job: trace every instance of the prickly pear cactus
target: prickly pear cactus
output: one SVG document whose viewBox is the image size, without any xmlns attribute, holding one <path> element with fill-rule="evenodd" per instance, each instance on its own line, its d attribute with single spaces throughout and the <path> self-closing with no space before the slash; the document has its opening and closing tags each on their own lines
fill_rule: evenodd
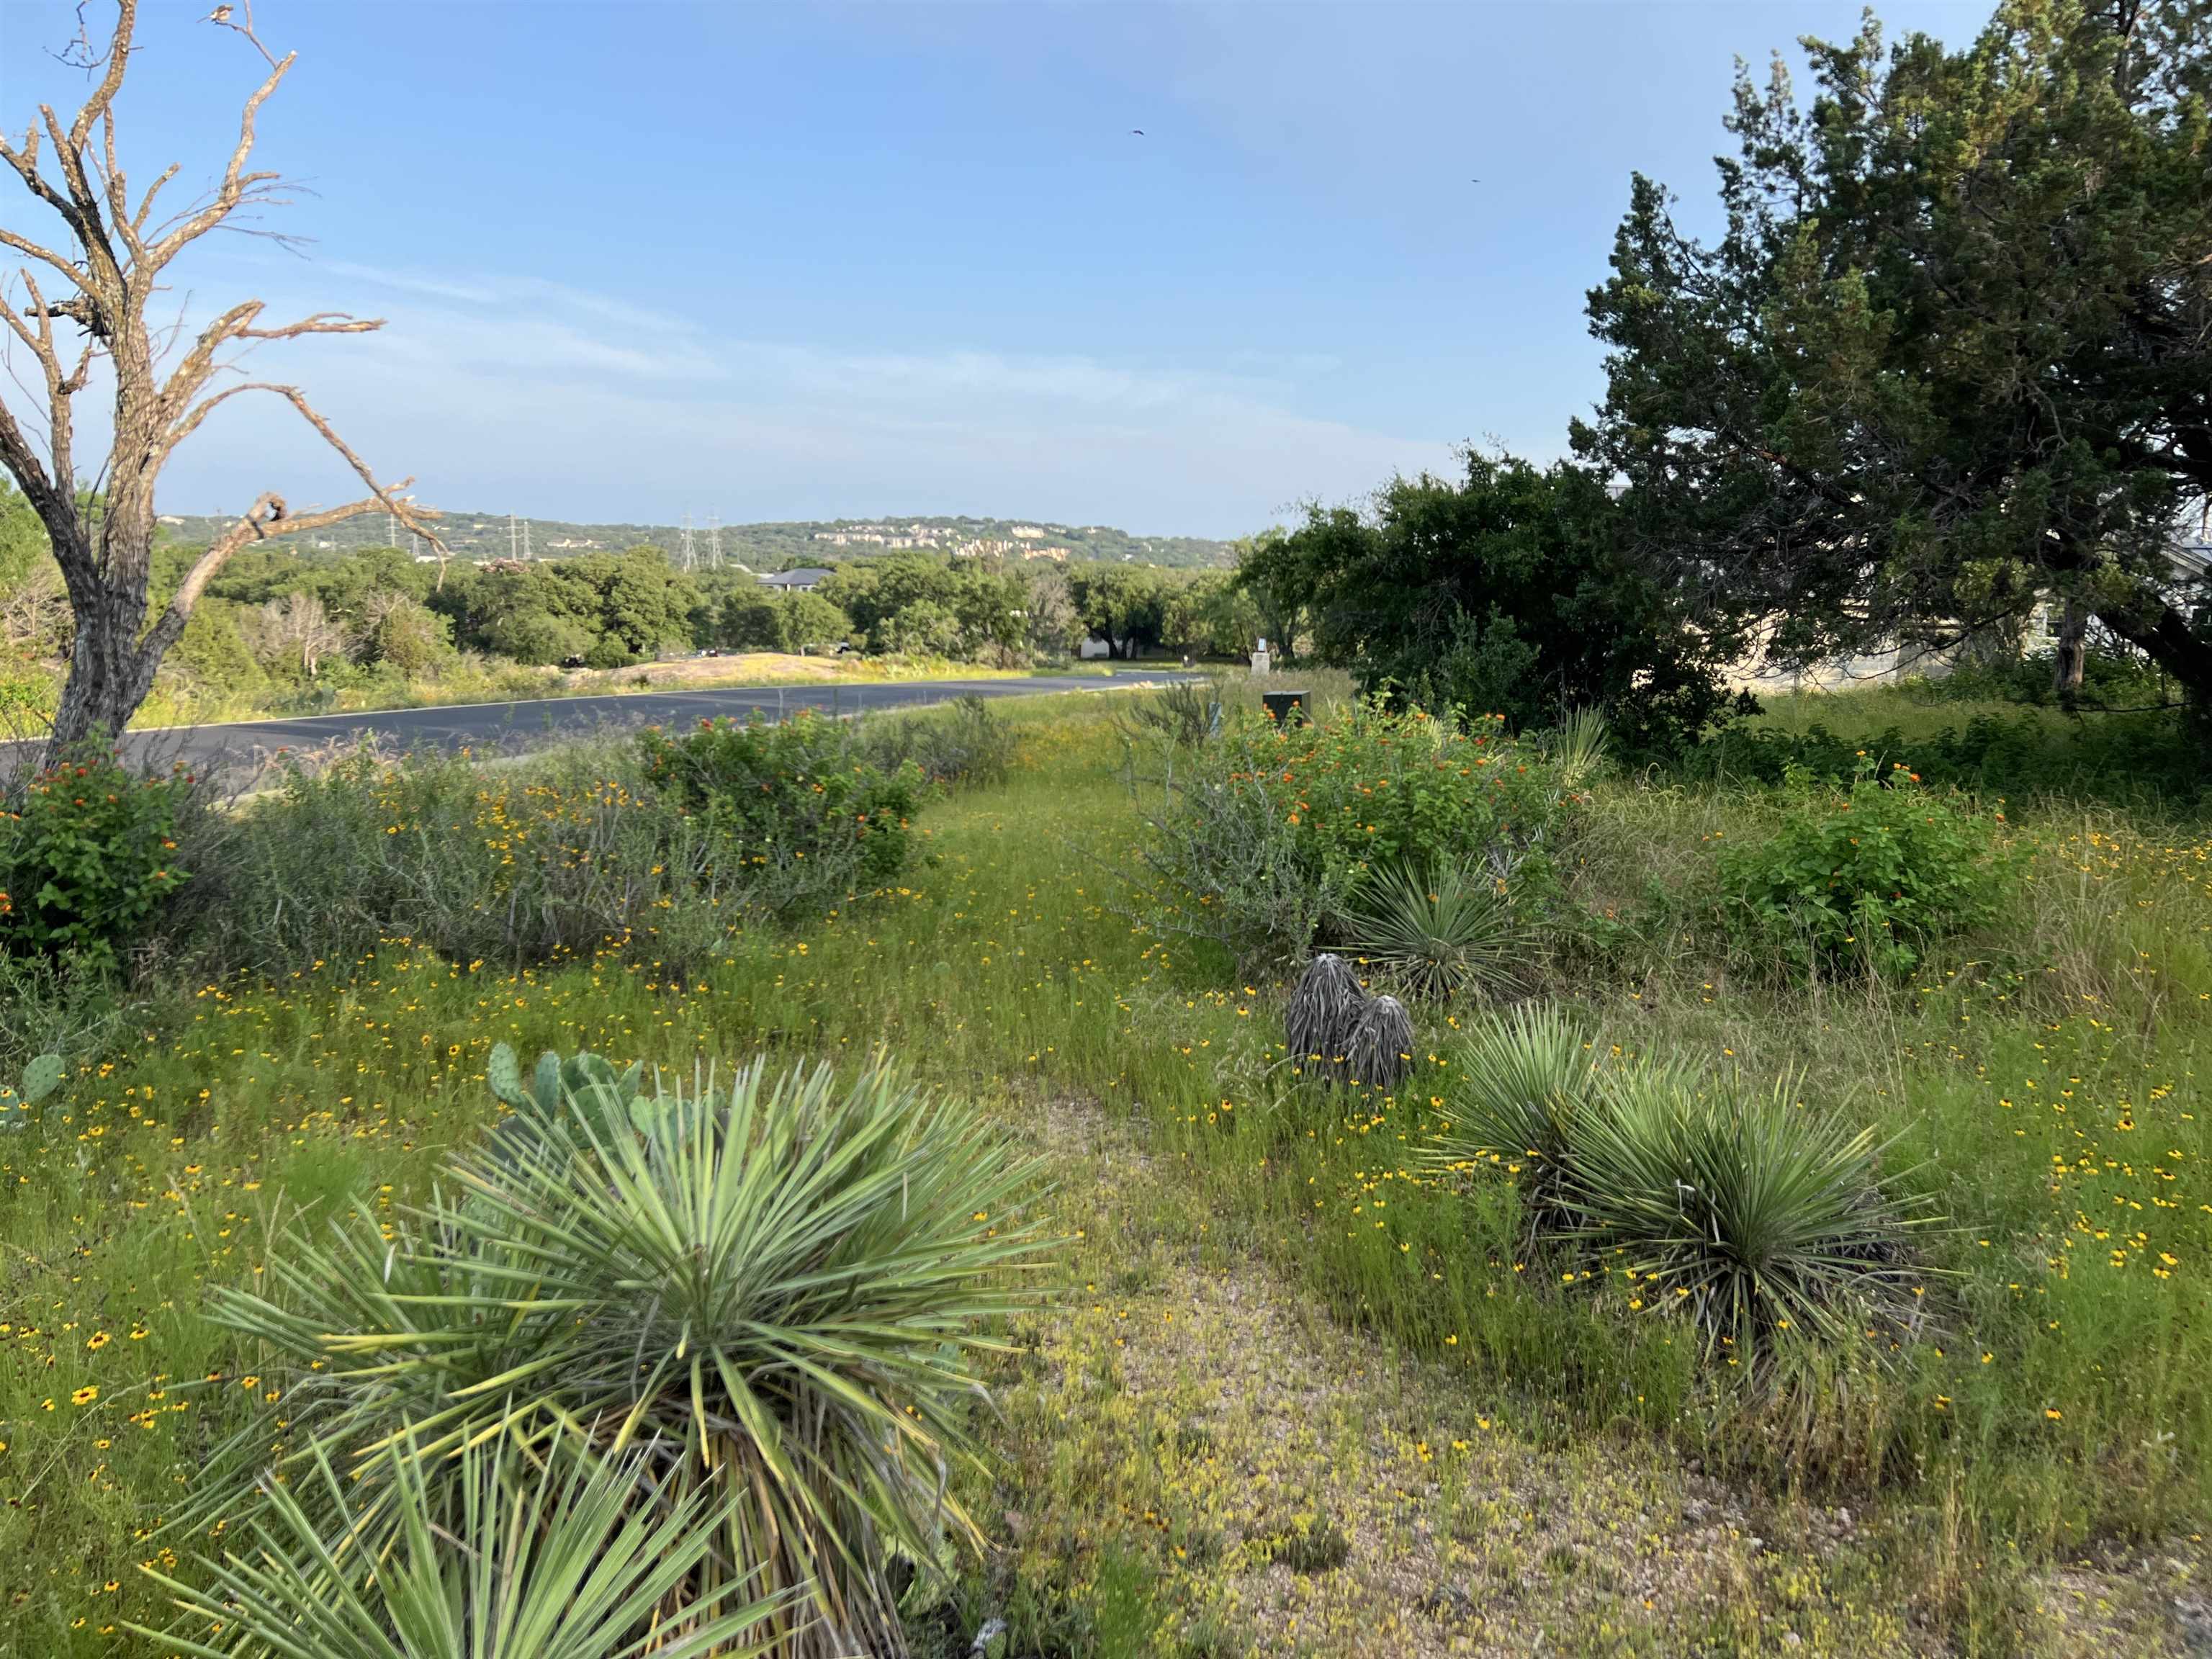
<svg viewBox="0 0 2212 1659">
<path fill-rule="evenodd" d="M 19 1086 L 0 1085 L 0 1133 L 21 1130 L 28 1125 L 27 1108 L 52 1094 L 63 1080 L 65 1066 L 61 1056 L 52 1052 L 36 1056 L 27 1063 Z"/>
<path fill-rule="evenodd" d="M 27 1103 L 35 1103 L 53 1092 L 63 1081 L 65 1063 L 58 1054 L 46 1053 L 35 1057 L 27 1065 L 21 1087 L 21 1097 Z"/>
<path fill-rule="evenodd" d="M 486 1080 L 495 1097 L 502 1103 L 520 1110 L 532 1103 L 525 1091 L 518 1060 L 512 1047 L 503 1042 L 495 1045 L 488 1058 Z"/>
<path fill-rule="evenodd" d="M 535 1066 L 531 1091 L 534 1103 L 541 1112 L 550 1116 L 557 1115 L 561 1109 L 562 1099 L 562 1062 L 558 1055 L 549 1050 L 541 1054 Z"/>
<path fill-rule="evenodd" d="M 652 1119 L 651 1103 L 641 1098 L 641 1064 L 635 1063 L 620 1074 L 605 1057 L 586 1051 L 565 1058 L 550 1050 L 540 1055 L 526 1085 L 512 1048 L 503 1042 L 495 1046 L 487 1065 L 487 1080 L 495 1096 L 517 1114 L 501 1132 L 574 1131 L 580 1123 L 599 1136 L 634 1128 L 642 1132 Z M 530 1127 L 516 1130 L 525 1121 Z"/>
</svg>

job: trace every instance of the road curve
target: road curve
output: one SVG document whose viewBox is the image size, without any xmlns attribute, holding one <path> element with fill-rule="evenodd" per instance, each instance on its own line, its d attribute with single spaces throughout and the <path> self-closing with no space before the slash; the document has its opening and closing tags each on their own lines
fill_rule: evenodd
<svg viewBox="0 0 2212 1659">
<path fill-rule="evenodd" d="M 376 737 L 396 749 L 521 746 L 554 737 L 652 725 L 677 726 L 720 716 L 780 715 L 806 708 L 833 714 L 938 704 L 964 695 L 994 697 L 1091 690 L 1194 678 L 1177 672 L 1120 669 L 1109 675 L 1045 675 L 1029 678 L 794 684 L 631 693 L 292 717 L 225 724 L 148 729 L 126 734 L 123 751 L 135 765 L 165 767 L 175 762 L 205 775 L 217 769 L 256 765 L 278 752 L 321 750 Z M 27 758 L 36 744 L 6 745 Z"/>
</svg>

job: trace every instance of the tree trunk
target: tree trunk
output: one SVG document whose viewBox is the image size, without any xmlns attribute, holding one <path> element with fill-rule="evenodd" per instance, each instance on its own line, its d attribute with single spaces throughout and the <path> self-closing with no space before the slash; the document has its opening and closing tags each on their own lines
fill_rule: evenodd
<svg viewBox="0 0 2212 1659">
<path fill-rule="evenodd" d="M 100 732 L 112 738 L 120 735 L 151 688 L 152 673 L 138 640 L 143 624 L 143 606 L 129 592 L 118 592 L 102 584 L 88 605 L 80 599 L 70 666 L 48 746 L 49 758 Z"/>
<path fill-rule="evenodd" d="M 2052 686 L 2063 706 L 2071 708 L 2076 701 L 2083 681 L 2087 614 L 2076 599 L 2071 597 L 2063 599 L 2057 630 Z"/>
<path fill-rule="evenodd" d="M 2181 684 L 2189 697 L 2201 707 L 2212 708 L 2212 636 L 2199 631 L 2182 611 L 2168 604 L 2138 610 L 2118 608 L 2095 612 L 2098 620 L 2118 637 L 2136 647 Z"/>
</svg>

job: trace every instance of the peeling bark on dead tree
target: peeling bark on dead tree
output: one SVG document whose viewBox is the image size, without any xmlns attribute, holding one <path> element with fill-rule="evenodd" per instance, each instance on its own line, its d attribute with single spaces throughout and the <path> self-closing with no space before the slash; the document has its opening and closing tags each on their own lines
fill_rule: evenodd
<svg viewBox="0 0 2212 1659">
<path fill-rule="evenodd" d="M 270 55 L 253 32 L 250 5 L 241 23 L 224 7 L 210 19 L 246 36 L 270 67 L 243 106 L 239 137 L 218 185 L 205 198 L 157 222 L 155 199 L 179 169 L 171 165 L 134 202 L 117 155 L 115 106 L 133 46 L 137 0 L 118 0 L 116 24 L 105 53 L 85 49 L 100 79 L 66 128 L 52 107 L 42 105 L 20 143 L 0 136 L 0 160 L 68 233 L 44 242 L 0 225 L 0 247 L 22 259 L 20 295 L 0 291 L 0 320 L 31 361 L 32 404 L 14 407 L 0 399 L 0 459 L 44 523 L 65 586 L 74 629 L 70 666 L 49 747 L 54 752 L 100 728 L 119 732 L 149 692 L 163 656 L 181 634 L 200 595 L 237 548 L 274 534 L 316 530 L 367 512 L 386 512 L 429 542 L 442 561 L 447 550 L 427 521 L 439 516 L 399 494 L 412 480 L 382 484 L 296 386 L 259 381 L 216 382 L 238 371 L 229 351 L 270 341 L 374 331 L 382 322 L 328 313 L 264 326 L 263 301 L 242 300 L 205 325 L 175 362 L 145 316 L 167 268 L 187 248 L 244 209 L 276 203 L 278 174 L 247 170 L 258 112 L 295 62 Z M 198 560 L 157 617 L 149 609 L 157 479 L 169 456 L 226 402 L 251 392 L 286 400 L 361 479 L 361 499 L 294 518 L 280 494 L 269 490 Z M 74 447 L 74 401 L 103 360 L 114 379 L 111 452 L 89 481 L 80 477 Z M 64 343 L 57 329 L 74 329 L 76 342 Z"/>
</svg>

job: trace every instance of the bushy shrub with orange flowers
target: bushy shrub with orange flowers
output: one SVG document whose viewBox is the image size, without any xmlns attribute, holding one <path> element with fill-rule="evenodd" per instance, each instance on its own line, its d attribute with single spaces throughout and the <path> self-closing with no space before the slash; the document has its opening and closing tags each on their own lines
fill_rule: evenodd
<svg viewBox="0 0 2212 1659">
<path fill-rule="evenodd" d="M 180 798 L 191 785 L 185 775 L 148 777 L 133 773 L 105 744 L 88 744 L 36 773 L 0 821 L 0 939 L 9 949 L 52 953 L 70 951 L 105 960 L 189 878 L 175 858 Z"/>
<path fill-rule="evenodd" d="M 1257 716 L 1233 721 L 1218 738 L 1170 752 L 1155 793 L 1142 799 L 1145 839 L 1140 848 L 1152 924 L 1164 933 L 1214 941 L 1251 972 L 1281 967 L 1300 961 L 1316 940 L 1340 934 L 1370 877 L 1387 869 L 1478 866 L 1504 884 L 1532 917 L 1554 888 L 1548 848 L 1555 820 L 1571 794 L 1557 765 L 1510 735 L 1495 716 L 1456 720 L 1370 701 L 1285 725 Z"/>
</svg>

